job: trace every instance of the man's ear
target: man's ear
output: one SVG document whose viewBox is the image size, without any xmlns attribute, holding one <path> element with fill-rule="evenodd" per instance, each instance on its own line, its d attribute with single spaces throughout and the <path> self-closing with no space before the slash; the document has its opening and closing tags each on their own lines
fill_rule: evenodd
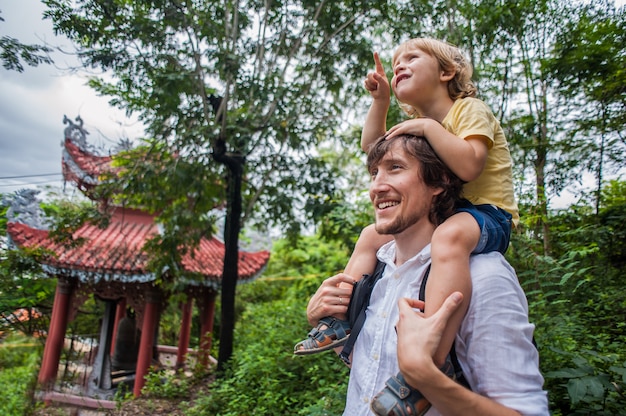
<svg viewBox="0 0 626 416">
<path fill-rule="evenodd" d="M 438 187 L 432 188 L 433 190 L 433 196 L 437 196 L 441 194 L 444 190 L 445 189 Z"/>
</svg>

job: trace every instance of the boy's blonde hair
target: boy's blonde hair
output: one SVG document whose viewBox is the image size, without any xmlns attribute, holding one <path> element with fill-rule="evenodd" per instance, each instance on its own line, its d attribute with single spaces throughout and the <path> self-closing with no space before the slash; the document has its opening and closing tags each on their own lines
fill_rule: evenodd
<svg viewBox="0 0 626 416">
<path fill-rule="evenodd" d="M 449 71 L 455 74 L 448 84 L 448 92 L 451 99 L 455 100 L 467 97 L 475 97 L 477 92 L 476 86 L 471 79 L 473 72 L 472 64 L 468 61 L 459 48 L 443 41 L 429 38 L 413 38 L 402 43 L 395 51 L 392 62 L 395 63 L 401 53 L 415 49 L 419 49 L 435 58 L 438 62 L 441 70 Z M 401 107 L 409 116 L 419 116 L 417 110 L 411 106 L 400 103 Z"/>
</svg>

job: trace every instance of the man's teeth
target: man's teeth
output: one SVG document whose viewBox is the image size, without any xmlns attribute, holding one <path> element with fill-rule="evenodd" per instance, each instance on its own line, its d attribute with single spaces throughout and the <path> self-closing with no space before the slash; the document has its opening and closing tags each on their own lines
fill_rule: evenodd
<svg viewBox="0 0 626 416">
<path fill-rule="evenodd" d="M 384 209 L 393 206 L 398 205 L 399 203 L 394 201 L 391 201 L 387 202 L 383 202 L 378 204 L 378 208 L 380 209 Z"/>
</svg>

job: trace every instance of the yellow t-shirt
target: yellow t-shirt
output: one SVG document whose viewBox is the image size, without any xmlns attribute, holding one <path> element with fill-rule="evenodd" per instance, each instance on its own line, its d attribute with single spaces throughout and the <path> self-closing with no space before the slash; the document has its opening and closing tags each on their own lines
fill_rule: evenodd
<svg viewBox="0 0 626 416">
<path fill-rule="evenodd" d="M 499 122 L 489 107 L 479 99 L 469 97 L 456 100 L 448 113 L 442 122 L 444 128 L 462 139 L 472 136 L 480 136 L 484 137 L 489 149 L 485 167 L 479 178 L 464 185 L 463 190 L 463 196 L 475 205 L 482 204 L 492 204 L 507 211 L 512 215 L 514 226 L 519 223 L 519 212 L 514 193 L 512 170 L 512 161 L 507 141 Z"/>
</svg>

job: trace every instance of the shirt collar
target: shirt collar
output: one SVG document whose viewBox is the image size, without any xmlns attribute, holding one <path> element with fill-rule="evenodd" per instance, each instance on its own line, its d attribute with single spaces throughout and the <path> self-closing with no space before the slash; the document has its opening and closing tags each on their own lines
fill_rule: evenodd
<svg viewBox="0 0 626 416">
<path fill-rule="evenodd" d="M 396 266 L 395 264 L 396 248 L 396 244 L 393 240 L 383 245 L 378 251 L 377 254 L 378 259 L 383 262 L 386 263 L 389 268 L 395 270 Z M 431 244 L 428 244 L 418 253 L 406 262 L 405 264 L 410 264 L 416 262 L 421 265 L 426 263 L 430 261 L 431 255 Z"/>
</svg>

